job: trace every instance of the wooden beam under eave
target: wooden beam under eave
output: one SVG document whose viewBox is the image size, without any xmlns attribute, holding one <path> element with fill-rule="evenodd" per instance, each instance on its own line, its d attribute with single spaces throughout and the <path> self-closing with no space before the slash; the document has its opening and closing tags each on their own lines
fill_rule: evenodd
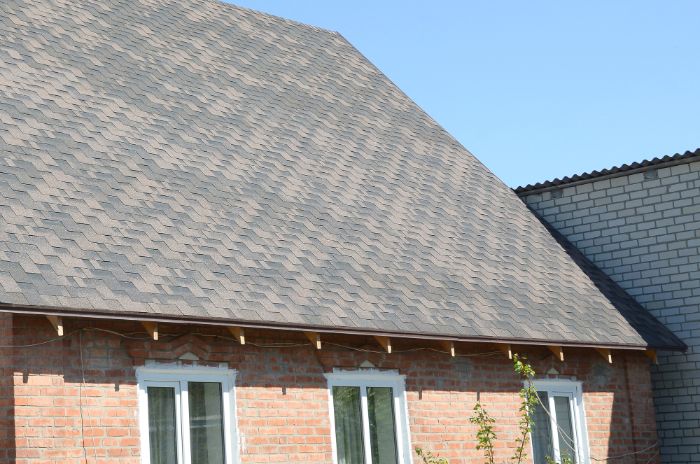
<svg viewBox="0 0 700 464">
<path fill-rule="evenodd" d="M 508 358 L 512 360 L 513 359 L 513 355 L 511 345 L 507 344 L 497 344 L 498 349 L 504 353 Z"/>
<path fill-rule="evenodd" d="M 243 328 L 234 326 L 232 327 L 228 327 L 229 332 L 232 334 L 241 345 L 245 345 L 245 333 Z"/>
<path fill-rule="evenodd" d="M 548 349 L 555 355 L 560 362 L 564 362 L 564 355 L 563 348 L 560 346 L 548 345 Z"/>
<path fill-rule="evenodd" d="M 456 355 L 454 342 L 450 341 L 442 341 L 441 344 L 444 349 L 453 357 L 457 356 Z"/>
<path fill-rule="evenodd" d="M 658 361 L 657 354 L 656 350 L 652 349 L 648 349 L 646 350 L 645 351 L 645 355 L 650 358 L 653 363 L 653 364 L 658 365 Z"/>
<path fill-rule="evenodd" d="M 158 324 L 155 322 L 146 321 L 142 321 L 143 326 L 152 338 L 153 340 L 157 341 L 159 338 L 158 328 Z"/>
<path fill-rule="evenodd" d="M 56 331 L 58 336 L 61 337 L 64 335 L 64 329 L 62 320 L 59 316 L 48 315 L 46 316 L 48 320 L 52 325 Z"/>
<path fill-rule="evenodd" d="M 613 363 L 611 350 L 606 348 L 595 348 L 598 353 L 610 364 L 612 364 Z"/>
<path fill-rule="evenodd" d="M 322 345 L 321 340 L 320 334 L 316 332 L 309 332 L 305 331 L 304 334 L 311 343 L 317 350 L 321 350 Z"/>
<path fill-rule="evenodd" d="M 387 353 L 391 354 L 392 350 L 391 340 L 389 337 L 383 336 L 377 336 L 375 335 L 374 337 L 377 342 L 384 348 Z"/>
</svg>

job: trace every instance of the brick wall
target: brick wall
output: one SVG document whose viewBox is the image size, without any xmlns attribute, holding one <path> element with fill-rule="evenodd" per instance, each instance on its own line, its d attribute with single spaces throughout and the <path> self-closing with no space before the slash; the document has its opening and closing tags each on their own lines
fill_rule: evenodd
<svg viewBox="0 0 700 464">
<path fill-rule="evenodd" d="M 161 327 L 161 341 L 127 339 L 108 333 L 91 330 L 80 331 L 79 321 L 66 321 L 66 337 L 51 344 L 14 350 L 11 361 L 16 419 L 14 430 L 18 463 L 60 462 L 65 463 L 137 463 L 140 455 L 134 368 L 149 359 L 172 362 L 187 352 L 195 355 L 204 363 L 226 363 L 239 371 L 236 389 L 237 419 L 242 440 L 241 462 L 246 463 L 327 463 L 332 461 L 325 373 L 336 367 L 355 368 L 367 360 L 379 368 L 397 369 L 407 376 L 407 394 L 412 444 L 437 451 L 455 464 L 480 461 L 481 453 L 475 450 L 474 427 L 469 421 L 477 395 L 498 422 L 498 457 L 503 462 L 512 452 L 512 444 L 517 432 L 518 383 L 510 363 L 500 351 L 489 356 L 455 357 L 429 350 L 400 353 L 359 352 L 328 344 L 318 352 L 307 344 L 290 348 L 259 348 L 251 343 L 265 343 L 263 337 L 248 333 L 249 344 L 241 346 L 232 341 L 201 335 L 204 329 L 178 326 Z M 600 458 L 642 449 L 656 443 L 648 360 L 638 353 L 615 353 L 614 365 L 608 365 L 594 350 L 568 350 L 565 363 L 558 362 L 547 350 L 533 348 L 527 353 L 537 371 L 576 377 L 584 382 L 584 398 L 592 456 Z M 41 317 L 15 316 L 14 344 L 25 344 L 56 337 L 49 323 Z M 142 338 L 140 326 L 127 323 L 110 323 L 101 327 Z M 623 462 L 656 462 L 656 449 Z M 370 339 L 364 349 L 379 350 Z M 476 345 L 470 349 L 488 350 L 488 346 Z M 226 334 L 209 328 L 208 335 Z M 402 350 L 400 341 L 395 341 L 395 350 Z M 365 343 L 358 336 L 354 346 Z"/>
<path fill-rule="evenodd" d="M 13 368 L 12 349 L 0 348 L 0 462 L 14 462 L 14 425 L 13 414 L 14 403 L 12 382 L 13 376 Z M 0 345 L 7 346 L 13 344 L 13 315 L 0 313 Z"/>
<path fill-rule="evenodd" d="M 591 182 L 540 193 L 522 194 L 523 200 L 651 312 L 690 347 L 687 353 L 661 353 L 659 367 L 653 370 L 653 378 L 659 433 L 662 443 L 662 455 L 665 462 L 700 462 L 700 160 Z"/>
</svg>

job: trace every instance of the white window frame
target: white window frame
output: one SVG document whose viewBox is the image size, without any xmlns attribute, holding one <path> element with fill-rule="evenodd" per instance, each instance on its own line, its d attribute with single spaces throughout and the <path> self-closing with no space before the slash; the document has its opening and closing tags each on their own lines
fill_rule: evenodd
<svg viewBox="0 0 700 464">
<path fill-rule="evenodd" d="M 235 380 L 237 371 L 223 367 L 185 366 L 166 364 L 168 365 L 149 365 L 138 367 L 136 373 L 138 392 L 139 421 L 141 444 L 141 464 L 150 464 L 150 453 L 147 387 L 152 386 L 171 387 L 175 388 L 176 398 L 176 411 L 178 464 L 191 464 L 191 457 L 189 451 L 190 442 L 189 433 L 188 395 L 188 382 L 213 382 L 221 384 L 225 459 L 226 464 L 239 464 L 239 457 L 237 443 L 237 425 L 235 411 Z"/>
<path fill-rule="evenodd" d="M 555 411 L 554 402 L 554 396 L 564 396 L 569 397 L 571 406 L 571 415 L 573 424 L 576 446 L 577 464 L 589 464 L 590 460 L 588 438 L 582 390 L 582 382 L 574 380 L 564 379 L 533 379 L 532 384 L 537 392 L 547 392 L 549 404 L 545 405 L 548 411 Z M 549 418 L 550 422 L 554 455 L 555 462 L 560 462 L 560 450 L 558 428 L 556 422 L 556 414 L 552 414 Z M 534 456 L 534 443 L 531 438 L 531 455 Z"/>
<path fill-rule="evenodd" d="M 334 370 L 334 372 L 325 374 L 328 382 L 328 390 L 333 459 L 333 464 L 338 464 L 335 425 L 335 418 L 333 396 L 333 387 L 360 387 L 361 400 L 363 437 L 365 453 L 365 464 L 372 464 L 367 398 L 367 387 L 391 387 L 393 395 L 397 454 L 399 464 L 412 464 L 412 458 L 407 403 L 405 389 L 405 376 L 393 371 L 363 370 L 359 371 Z"/>
</svg>

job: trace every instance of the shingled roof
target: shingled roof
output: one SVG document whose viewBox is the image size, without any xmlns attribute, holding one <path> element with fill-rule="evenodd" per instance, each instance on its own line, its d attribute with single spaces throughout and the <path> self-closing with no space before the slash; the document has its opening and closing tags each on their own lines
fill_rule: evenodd
<svg viewBox="0 0 700 464">
<path fill-rule="evenodd" d="M 136 316 L 378 333 L 450 337 L 455 339 L 522 340 L 628 347 L 682 347 L 682 343 L 633 301 L 599 290 L 600 282 L 592 279 L 509 189 L 338 34 L 213 1 L 175 0 L 112 1 L 4 0 L 0 5 L 0 297 L 4 309 L 18 311 L 42 308 L 84 315 Z"/>
</svg>

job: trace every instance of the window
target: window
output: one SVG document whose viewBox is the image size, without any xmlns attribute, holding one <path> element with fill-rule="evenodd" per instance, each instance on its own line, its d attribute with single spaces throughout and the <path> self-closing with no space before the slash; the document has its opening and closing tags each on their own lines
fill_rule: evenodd
<svg viewBox="0 0 700 464">
<path fill-rule="evenodd" d="M 546 464 L 549 457 L 558 463 L 569 459 L 572 463 L 583 464 L 588 462 L 588 450 L 585 417 L 582 400 L 581 383 L 567 380 L 534 380 L 533 384 L 538 392 L 539 403 L 535 408 L 533 420 L 532 435 L 533 456 L 535 464 Z"/>
<path fill-rule="evenodd" d="M 338 371 L 327 375 L 329 390 L 334 460 L 335 464 L 402 464 L 410 462 L 410 447 L 404 387 L 404 377 L 392 372 L 368 371 Z"/>
<path fill-rule="evenodd" d="M 208 367 L 146 366 L 137 369 L 139 404 L 139 414 L 142 448 L 142 464 L 231 464 L 238 461 L 234 456 L 235 433 L 234 420 L 234 400 L 233 389 L 236 372 L 228 369 Z"/>
</svg>

